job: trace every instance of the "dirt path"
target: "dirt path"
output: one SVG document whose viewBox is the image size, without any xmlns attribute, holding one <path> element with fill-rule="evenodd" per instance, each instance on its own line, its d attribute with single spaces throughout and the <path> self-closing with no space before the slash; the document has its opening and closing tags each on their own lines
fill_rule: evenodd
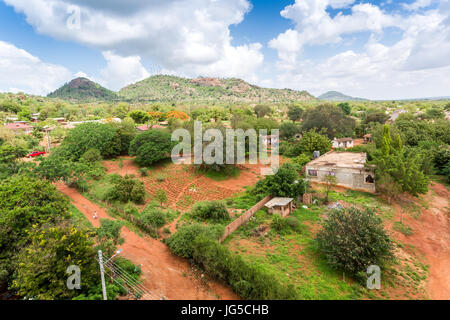
<svg viewBox="0 0 450 320">
<path fill-rule="evenodd" d="M 450 300 L 450 215 L 449 206 L 450 192 L 441 184 L 432 184 L 428 193 L 423 199 L 429 208 L 421 210 L 420 215 L 417 219 L 413 217 L 405 211 L 405 207 L 399 204 L 394 204 L 396 215 L 395 220 L 400 221 L 401 214 L 403 213 L 403 222 L 412 228 L 413 234 L 409 236 L 405 236 L 399 232 L 395 232 L 395 237 L 403 243 L 413 245 L 419 252 L 425 256 L 426 263 L 430 265 L 430 271 L 427 288 L 427 292 L 430 299 L 441 299 Z"/>
<path fill-rule="evenodd" d="M 141 237 L 124 226 L 122 229 L 122 236 L 126 241 L 120 248 L 124 250 L 121 255 L 130 260 L 137 265 L 141 265 L 142 275 L 144 282 L 144 286 L 157 295 L 172 300 L 206 300 L 221 299 L 226 300 L 239 299 L 229 288 L 211 281 L 206 285 L 199 279 L 202 275 L 194 272 L 188 262 L 171 254 L 167 246 L 157 240 L 147 237 Z M 73 203 L 86 217 L 95 227 L 99 227 L 101 218 L 112 219 L 103 208 L 91 202 L 80 194 L 77 190 L 69 188 L 62 184 L 57 184 L 57 188 L 71 199 Z M 97 212 L 99 219 L 92 218 L 95 210 Z"/>
</svg>

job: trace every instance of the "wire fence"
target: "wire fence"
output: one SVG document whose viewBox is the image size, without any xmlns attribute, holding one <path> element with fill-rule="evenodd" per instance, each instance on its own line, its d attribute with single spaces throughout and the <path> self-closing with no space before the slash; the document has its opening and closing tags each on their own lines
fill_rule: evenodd
<svg viewBox="0 0 450 320">
<path fill-rule="evenodd" d="M 136 299 L 141 300 L 163 300 L 167 299 L 162 295 L 159 295 L 152 292 L 148 289 L 137 279 L 135 273 L 134 275 L 130 273 L 116 263 L 110 258 L 108 260 L 105 256 L 103 260 L 105 271 L 108 271 L 110 277 L 112 281 L 124 289 L 128 294 L 133 295 Z"/>
</svg>

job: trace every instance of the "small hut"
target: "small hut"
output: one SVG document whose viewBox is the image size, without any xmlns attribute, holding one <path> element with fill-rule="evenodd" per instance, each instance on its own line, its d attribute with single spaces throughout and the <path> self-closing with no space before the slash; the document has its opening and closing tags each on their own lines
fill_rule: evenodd
<svg viewBox="0 0 450 320">
<path fill-rule="evenodd" d="M 286 198 L 276 197 L 271 200 L 265 204 L 265 207 L 269 209 L 268 210 L 269 214 L 279 214 L 283 217 L 287 217 L 288 216 L 292 213 L 293 209 L 293 198 Z"/>
</svg>

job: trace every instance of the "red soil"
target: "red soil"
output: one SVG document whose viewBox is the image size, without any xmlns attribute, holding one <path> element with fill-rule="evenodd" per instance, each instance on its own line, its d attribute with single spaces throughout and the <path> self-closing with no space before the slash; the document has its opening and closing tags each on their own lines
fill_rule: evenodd
<svg viewBox="0 0 450 320">
<path fill-rule="evenodd" d="M 430 299 L 450 300 L 450 222 L 449 205 L 450 193 L 444 185 L 440 184 L 435 184 L 430 187 L 430 190 L 423 200 L 430 207 L 427 209 L 422 209 L 420 215 L 417 219 L 406 213 L 405 207 L 398 203 L 394 204 L 396 215 L 394 220 L 399 221 L 403 216 L 403 223 L 411 227 L 413 231 L 412 235 L 406 236 L 399 232 L 393 230 L 394 237 L 401 242 L 414 246 L 423 255 L 429 267 L 430 274 L 428 280 L 427 292 Z"/>
<path fill-rule="evenodd" d="M 166 298 L 172 300 L 207 300 L 217 299 L 232 300 L 239 299 L 229 288 L 215 282 L 211 281 L 206 285 L 198 278 L 187 261 L 171 254 L 166 245 L 159 241 L 148 237 L 140 237 L 136 234 L 123 226 L 122 235 L 126 242 L 120 247 L 123 249 L 122 256 L 130 260 L 137 265 L 141 265 L 142 275 L 144 286 L 157 296 Z M 73 203 L 86 217 L 95 227 L 99 227 L 101 218 L 111 219 L 103 208 L 89 201 L 74 189 L 69 188 L 62 184 L 57 184 L 57 188 L 71 199 Z M 93 214 L 95 210 L 97 212 L 99 219 L 93 219 Z"/>
</svg>

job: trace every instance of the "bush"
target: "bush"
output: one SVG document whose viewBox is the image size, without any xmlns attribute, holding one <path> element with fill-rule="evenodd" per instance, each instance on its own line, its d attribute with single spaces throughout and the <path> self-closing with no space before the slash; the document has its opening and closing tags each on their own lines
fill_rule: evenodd
<svg viewBox="0 0 450 320">
<path fill-rule="evenodd" d="M 108 192 L 106 199 L 110 201 L 118 201 L 126 204 L 130 200 L 136 203 L 143 203 L 145 196 L 145 188 L 143 183 L 132 176 L 127 175 L 124 177 L 116 176 L 111 179 L 114 185 Z"/>
<path fill-rule="evenodd" d="M 142 213 L 140 218 L 142 222 L 156 228 L 160 228 L 164 226 L 167 222 L 165 213 L 161 210 L 157 208 L 150 207 L 146 207 Z"/>
<path fill-rule="evenodd" d="M 142 177 L 147 177 L 148 175 L 148 168 L 140 168 L 139 171 Z"/>
<path fill-rule="evenodd" d="M 195 204 L 192 209 L 191 214 L 194 218 L 202 221 L 209 220 L 216 222 L 228 221 L 230 220 L 230 216 L 226 206 L 223 202 L 219 201 L 203 201 Z"/>
<path fill-rule="evenodd" d="M 298 165 L 303 168 L 305 165 L 311 161 L 311 156 L 307 154 L 300 154 L 300 155 L 292 159 L 292 162 Z"/>
<path fill-rule="evenodd" d="M 174 234 L 166 240 L 168 246 L 173 254 L 186 258 L 190 259 L 193 255 L 193 249 L 192 245 L 194 241 L 197 237 L 202 236 L 214 240 L 218 240 L 222 236 L 224 229 L 218 226 L 206 226 L 199 224 L 194 224 L 190 225 L 186 225 L 182 227 Z"/>
<path fill-rule="evenodd" d="M 292 217 L 282 218 L 280 215 L 276 214 L 272 217 L 271 228 L 279 234 L 281 235 L 285 235 L 290 234 L 293 232 L 300 232 L 300 223 L 296 217 Z"/>
<path fill-rule="evenodd" d="M 102 159 L 103 159 L 99 150 L 97 149 L 92 148 L 88 150 L 81 156 L 80 161 L 80 162 L 84 163 L 88 165 L 96 163 L 102 161 Z"/>
<path fill-rule="evenodd" d="M 393 243 L 387 235 L 383 228 L 381 220 L 369 209 L 363 211 L 353 208 L 337 211 L 333 211 L 329 213 L 328 218 L 323 224 L 323 228 L 318 233 L 316 239 L 320 250 L 325 256 L 328 262 L 333 268 L 345 271 L 356 277 L 361 272 L 365 273 L 367 269 L 370 265 L 376 265 L 381 266 L 393 257 Z"/>
<path fill-rule="evenodd" d="M 281 284 L 270 274 L 262 271 L 255 266 L 244 261 L 239 255 L 235 255 L 226 247 L 210 239 L 201 236 L 196 238 L 192 245 L 193 258 L 194 262 L 207 272 L 210 276 L 230 284 L 234 291 L 240 296 L 245 299 L 258 300 L 280 300 L 295 299 L 297 296 L 293 286 L 285 286 Z"/>
</svg>

